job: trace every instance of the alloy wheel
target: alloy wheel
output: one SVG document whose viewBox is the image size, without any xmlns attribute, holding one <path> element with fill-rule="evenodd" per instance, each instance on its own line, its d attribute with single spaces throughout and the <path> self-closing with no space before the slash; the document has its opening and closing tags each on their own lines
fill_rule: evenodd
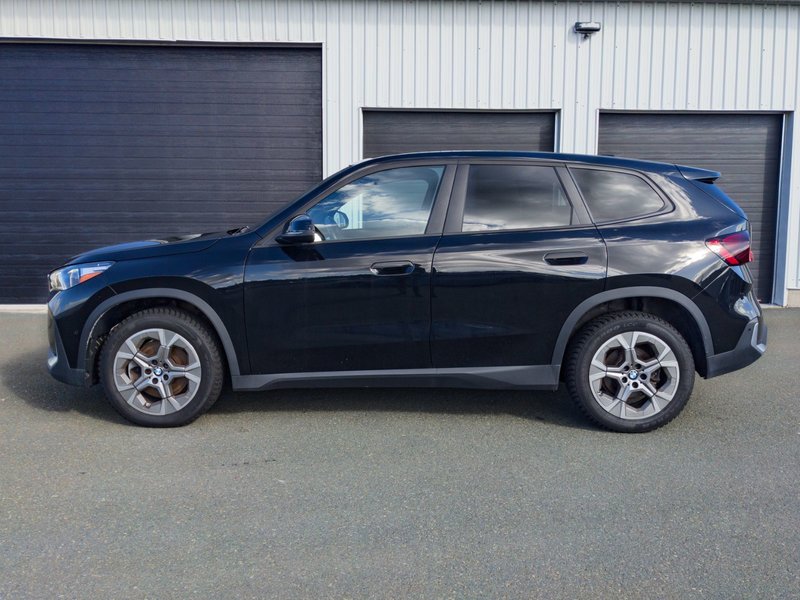
<svg viewBox="0 0 800 600">
<path fill-rule="evenodd" d="M 606 412 L 621 419 L 632 420 L 647 418 L 663 411 L 676 395 L 680 378 L 679 364 L 672 348 L 662 339 L 652 334 L 636 330 L 615 335 L 602 344 L 593 356 L 589 371 L 589 385 L 595 400 Z"/>
<path fill-rule="evenodd" d="M 196 395 L 202 376 L 202 367 L 197 351 L 185 337 L 171 330 L 162 328 L 153 328 L 140 331 L 128 337 L 115 354 L 113 366 L 114 382 L 116 388 L 131 407 L 143 413 L 156 416 L 174 413 L 184 408 Z"/>
</svg>

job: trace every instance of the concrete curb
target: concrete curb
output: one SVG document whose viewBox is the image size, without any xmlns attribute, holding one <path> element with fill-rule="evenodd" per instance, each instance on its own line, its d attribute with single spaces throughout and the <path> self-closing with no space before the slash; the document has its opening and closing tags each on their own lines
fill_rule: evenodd
<svg viewBox="0 0 800 600">
<path fill-rule="evenodd" d="M 47 312 L 47 304 L 0 304 L 0 313 L 21 313 L 19 314 L 29 313 L 42 314 Z"/>
</svg>

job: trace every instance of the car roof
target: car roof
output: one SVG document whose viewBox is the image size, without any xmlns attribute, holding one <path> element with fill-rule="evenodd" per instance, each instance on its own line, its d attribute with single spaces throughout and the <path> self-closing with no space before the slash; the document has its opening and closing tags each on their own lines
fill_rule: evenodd
<svg viewBox="0 0 800 600">
<path fill-rule="evenodd" d="M 539 152 L 507 151 L 452 150 L 448 151 L 419 152 L 388 155 L 368 159 L 356 165 L 359 167 L 401 160 L 476 158 L 524 158 L 594 165 L 628 168 L 643 171 L 664 173 L 676 171 L 676 165 L 673 164 L 620 157 L 561 153 Z"/>
</svg>

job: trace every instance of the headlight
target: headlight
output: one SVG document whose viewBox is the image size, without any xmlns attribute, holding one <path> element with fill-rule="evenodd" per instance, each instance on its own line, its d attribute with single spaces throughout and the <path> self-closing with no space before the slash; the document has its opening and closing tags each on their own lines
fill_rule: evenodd
<svg viewBox="0 0 800 600">
<path fill-rule="evenodd" d="M 97 263 L 91 263 L 72 265 L 55 270 L 49 274 L 49 288 L 51 292 L 65 290 L 99 275 L 111 266 L 114 262 L 99 262 Z"/>
</svg>

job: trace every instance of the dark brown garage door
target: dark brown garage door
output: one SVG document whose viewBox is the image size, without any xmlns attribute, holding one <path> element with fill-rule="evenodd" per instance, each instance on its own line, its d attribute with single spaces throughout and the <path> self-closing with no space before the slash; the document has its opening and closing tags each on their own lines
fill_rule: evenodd
<svg viewBox="0 0 800 600">
<path fill-rule="evenodd" d="M 554 151 L 555 115 L 551 112 L 442 111 L 411 111 L 364 110 L 363 119 L 364 130 L 363 151 L 365 158 L 397 153 L 444 150 L 493 150 Z"/>
<path fill-rule="evenodd" d="M 36 44 L 1 44 L 0 53 L 0 302 L 40 302 L 46 299 L 45 273 L 72 255 L 91 248 L 117 242 L 182 233 L 212 231 L 255 222 L 321 178 L 321 54 L 318 48 L 175 47 Z"/>
<path fill-rule="evenodd" d="M 757 295 L 763 302 L 769 302 L 772 297 L 778 193 L 783 117 L 775 114 L 639 114 L 605 113 L 600 115 L 599 153 L 603 154 L 647 159 L 707 168 L 719 171 L 723 174 L 717 183 L 747 212 L 753 230 L 755 261 L 751 266 Z"/>
</svg>

